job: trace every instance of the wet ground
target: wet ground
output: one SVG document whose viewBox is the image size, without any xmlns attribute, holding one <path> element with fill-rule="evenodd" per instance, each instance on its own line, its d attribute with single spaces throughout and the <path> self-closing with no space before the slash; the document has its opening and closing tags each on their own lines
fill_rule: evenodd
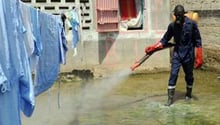
<svg viewBox="0 0 220 125">
<path fill-rule="evenodd" d="M 195 82 L 193 92 L 193 99 L 190 101 L 184 101 L 185 87 L 184 76 L 181 70 L 177 84 L 174 104 L 169 107 L 164 106 L 167 99 L 167 83 L 169 75 L 169 72 L 165 72 L 149 74 L 132 74 L 128 71 L 123 71 L 116 73 L 112 76 L 106 78 L 87 81 L 77 80 L 70 82 L 61 82 L 59 91 L 59 84 L 57 83 L 48 91 L 36 98 L 36 108 L 33 115 L 29 118 L 22 116 L 23 125 L 220 125 L 220 81 L 218 73 L 200 70 L 194 70 Z"/>
</svg>

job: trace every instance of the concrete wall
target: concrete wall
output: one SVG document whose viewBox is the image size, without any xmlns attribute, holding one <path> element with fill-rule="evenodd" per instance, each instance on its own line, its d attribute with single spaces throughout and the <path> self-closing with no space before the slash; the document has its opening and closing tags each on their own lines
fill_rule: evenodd
<svg viewBox="0 0 220 125">
<path fill-rule="evenodd" d="M 104 72 L 108 72 L 120 69 L 128 69 L 136 61 L 145 55 L 144 48 L 145 50 L 145 46 L 152 44 L 157 41 L 161 38 L 169 23 L 170 12 L 169 11 L 169 1 L 165 0 L 157 0 L 159 1 L 151 0 L 145 0 L 144 20 L 145 26 L 143 30 L 139 30 L 124 32 L 118 31 L 120 32 L 99 33 L 95 30 L 83 30 L 81 35 L 81 39 L 82 38 L 77 47 L 77 56 L 73 56 L 73 50 L 70 46 L 68 54 L 67 55 L 67 65 L 62 66 L 62 71 L 69 71 L 73 69 L 91 69 L 97 73 Z M 148 60 L 143 65 L 138 68 L 138 70 L 152 70 L 155 68 L 161 68 L 166 69 L 170 67 L 169 58 L 169 49 L 156 53 Z M 68 33 L 68 38 L 71 42 L 71 33 Z M 72 44 L 69 42 L 70 45 Z"/>
<path fill-rule="evenodd" d="M 198 23 L 202 36 L 204 42 L 202 43 L 207 44 L 211 43 L 216 44 L 220 44 L 220 37 L 219 33 L 220 29 L 220 0 L 171 0 L 171 10 L 173 10 L 174 6 L 178 4 L 183 4 L 186 10 L 187 11 L 192 10 L 198 12 L 200 17 L 199 23 Z"/>
<path fill-rule="evenodd" d="M 150 34 L 143 32 L 141 33 L 130 33 L 122 34 L 112 33 L 94 34 L 90 36 L 90 40 L 88 39 L 79 43 L 77 49 L 77 56 L 73 56 L 73 51 L 72 47 L 67 54 L 67 65 L 62 65 L 62 71 L 69 71 L 73 69 L 90 69 L 97 72 L 108 72 L 112 70 L 127 69 L 136 61 L 143 57 L 145 54 L 144 50 L 146 45 L 152 44 L 156 41 L 159 40 L 162 34 Z M 156 53 L 147 60 L 143 65 L 138 68 L 140 70 L 152 70 L 156 67 L 165 69 L 169 67 L 169 49 Z"/>
<path fill-rule="evenodd" d="M 182 4 L 185 8 L 187 10 L 216 10 L 220 9 L 220 1 L 218 0 L 170 0 L 171 8 L 172 9 L 173 9 L 175 5 L 180 4 Z"/>
<path fill-rule="evenodd" d="M 187 10 L 191 10 L 195 11 L 199 13 L 200 19 L 198 24 L 201 34 L 203 43 L 204 53 L 204 63 L 203 68 L 214 69 L 216 72 L 216 70 L 220 71 L 220 25 L 220 0 L 172 0 L 170 1 L 171 5 L 171 8 L 170 8 L 172 11 L 175 5 L 180 4 L 184 5 L 185 9 Z"/>
</svg>

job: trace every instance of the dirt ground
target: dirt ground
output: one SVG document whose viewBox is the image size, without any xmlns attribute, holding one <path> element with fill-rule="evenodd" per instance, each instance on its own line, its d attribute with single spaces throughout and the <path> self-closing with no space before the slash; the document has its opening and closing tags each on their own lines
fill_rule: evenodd
<svg viewBox="0 0 220 125">
<path fill-rule="evenodd" d="M 184 125 L 215 125 L 220 124 L 219 120 L 220 114 L 220 109 L 219 105 L 220 101 L 220 90 L 219 92 L 220 84 L 219 73 L 202 70 L 195 70 L 195 82 L 193 92 L 193 99 L 190 101 L 184 101 L 185 89 L 184 73 L 180 71 L 179 77 L 177 85 L 174 104 L 170 107 L 164 106 L 167 99 L 167 83 L 169 75 L 169 72 L 152 73 L 133 73 L 126 71 L 122 71 L 118 72 L 113 75 L 106 78 L 85 81 L 80 79 L 75 78 L 71 80 L 61 80 L 60 85 L 57 83 L 48 91 L 36 98 L 36 108 L 32 117 L 29 118 L 22 116 L 23 125 Z"/>
</svg>

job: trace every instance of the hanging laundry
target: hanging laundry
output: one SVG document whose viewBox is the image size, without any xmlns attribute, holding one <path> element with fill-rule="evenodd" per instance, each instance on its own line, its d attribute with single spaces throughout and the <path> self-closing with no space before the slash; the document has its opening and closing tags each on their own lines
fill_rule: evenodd
<svg viewBox="0 0 220 125">
<path fill-rule="evenodd" d="M 66 54 L 68 50 L 67 43 L 66 34 L 65 33 L 65 29 L 63 25 L 64 24 L 59 23 L 58 33 L 59 35 L 59 41 L 60 55 L 60 63 L 65 65 L 66 63 Z"/>
<path fill-rule="evenodd" d="M 33 29 L 33 25 L 32 27 L 33 23 L 30 21 L 32 21 L 31 18 L 31 14 L 30 7 L 24 3 L 20 2 L 20 8 L 21 12 L 22 20 L 23 23 L 25 28 L 26 28 L 26 33 L 24 34 L 26 34 L 25 38 L 24 38 L 26 42 L 25 42 L 27 49 L 28 55 L 29 57 L 34 53 L 34 49 L 35 47 L 34 40 L 37 38 L 34 38 Z"/>
<path fill-rule="evenodd" d="M 42 41 L 41 38 L 42 38 L 40 34 L 40 28 L 39 15 L 39 11 L 37 9 L 30 7 L 31 15 L 31 21 L 33 28 L 34 39 L 34 43 L 35 47 L 34 52 L 36 55 L 40 56 L 43 49 L 42 45 Z"/>
<path fill-rule="evenodd" d="M 27 6 L 18 0 L 0 0 L 0 45 L 0 91 L 0 125 L 21 125 L 21 121 L 20 114 L 21 110 L 28 118 L 32 115 L 35 107 L 35 102 L 34 98 L 35 94 L 38 95 L 51 87 L 55 81 L 58 75 L 60 66 L 58 64 L 65 64 L 65 56 L 67 49 L 66 41 L 60 16 L 56 16 L 39 12 L 39 11 L 31 7 Z M 37 57 L 40 59 L 36 64 L 36 78 L 36 85 L 34 89 L 30 65 L 33 56 Z"/>
<path fill-rule="evenodd" d="M 20 50 L 21 55 L 22 65 L 22 70 L 21 68 L 22 75 L 19 80 L 20 84 L 21 98 L 23 98 L 23 100 L 21 100 L 21 109 L 25 112 L 27 116 L 31 116 L 32 112 L 30 112 L 31 107 L 32 109 L 31 105 L 27 105 L 30 103 L 33 103 L 32 106 L 34 103 L 34 91 L 33 82 L 32 78 L 30 62 L 29 63 L 30 56 L 33 52 L 34 51 L 33 36 L 32 32 L 33 32 L 31 25 L 30 18 L 31 17 L 30 15 L 29 6 L 25 6 L 24 3 L 20 2 L 19 3 L 19 12 L 18 10 L 19 17 L 19 21 L 22 25 L 20 28 L 19 40 L 20 46 L 21 52 Z"/>
<path fill-rule="evenodd" d="M 24 114 L 29 117 L 32 115 L 35 106 L 32 82 L 30 69 L 28 60 L 28 56 L 26 50 L 27 50 L 26 46 L 24 42 L 24 36 L 26 29 L 25 29 L 21 19 L 21 15 L 20 11 L 19 6 L 20 5 L 19 0 L 0 0 L 0 31 L 1 29 L 0 36 L 0 40 L 1 44 L 0 49 L 0 59 L 1 69 L 0 73 L 2 78 L 4 78 L 2 81 L 0 91 L 0 125 L 21 125 L 20 115 L 20 111 L 23 111 Z"/>
<path fill-rule="evenodd" d="M 80 38 L 79 32 L 80 28 L 79 29 L 80 25 L 79 13 L 79 9 L 77 8 L 76 8 L 75 9 L 70 11 L 67 13 L 67 17 L 71 25 L 72 29 L 72 33 L 73 37 L 72 38 L 72 48 L 74 49 L 74 53 L 73 56 L 76 56 L 77 54 L 77 43 L 79 42 Z"/>
<path fill-rule="evenodd" d="M 39 35 L 37 35 L 37 32 L 39 32 L 39 23 L 37 21 L 38 15 L 38 11 L 35 9 L 22 2 L 20 2 L 20 7 L 22 19 L 23 24 L 24 22 L 24 27 L 26 28 L 26 32 L 24 38 L 24 39 L 26 46 L 28 55 L 30 62 L 31 71 L 34 72 L 37 70 L 35 69 L 38 61 L 38 56 L 40 55 L 40 51 L 42 51 L 42 47 Z M 36 40 L 37 39 L 39 40 Z"/>
<path fill-rule="evenodd" d="M 35 77 L 35 96 L 36 96 L 42 93 L 47 90 L 52 86 L 56 79 L 59 73 L 59 68 L 60 68 L 59 64 L 65 64 L 66 62 L 66 58 L 65 58 L 67 50 L 68 50 L 67 45 L 67 41 L 65 35 L 63 24 L 61 16 L 57 16 L 50 14 L 41 12 L 36 9 L 32 7 L 27 6 L 26 4 L 21 4 L 24 6 L 22 6 L 24 21 L 29 22 L 32 26 L 32 28 L 30 28 L 34 38 L 33 41 L 27 41 L 30 42 L 34 42 L 34 52 L 29 55 L 31 55 L 29 58 L 32 67 L 32 71 L 34 71 Z M 49 57 L 54 57 L 52 58 L 47 58 Z M 29 16 L 30 14 L 30 17 L 26 17 Z M 53 70 L 52 72 L 50 71 Z"/>
<path fill-rule="evenodd" d="M 39 61 L 37 66 L 37 70 L 35 78 L 35 84 L 36 82 L 35 91 L 35 96 L 37 96 L 47 90 L 53 85 L 59 74 L 60 68 L 60 63 L 65 63 L 64 59 L 61 55 L 61 51 L 64 55 L 67 51 L 66 40 L 64 36 L 64 30 L 62 26 L 62 21 L 60 16 L 57 16 L 49 14 L 43 12 L 39 12 L 39 22 L 41 27 L 40 32 L 41 39 L 42 41 L 42 45 L 43 49 L 41 54 L 39 57 Z M 60 47 L 63 47 L 62 52 L 60 48 Z"/>
</svg>

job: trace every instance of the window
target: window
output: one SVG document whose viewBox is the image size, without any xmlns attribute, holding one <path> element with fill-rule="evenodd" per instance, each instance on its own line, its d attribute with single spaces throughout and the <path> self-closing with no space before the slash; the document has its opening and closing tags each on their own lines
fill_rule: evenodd
<svg viewBox="0 0 220 125">
<path fill-rule="evenodd" d="M 100 32 L 120 31 L 138 30 L 142 30 L 143 28 L 143 10 L 144 0 L 101 0 L 97 0 L 96 2 L 96 6 L 97 26 L 97 31 Z"/>
</svg>

